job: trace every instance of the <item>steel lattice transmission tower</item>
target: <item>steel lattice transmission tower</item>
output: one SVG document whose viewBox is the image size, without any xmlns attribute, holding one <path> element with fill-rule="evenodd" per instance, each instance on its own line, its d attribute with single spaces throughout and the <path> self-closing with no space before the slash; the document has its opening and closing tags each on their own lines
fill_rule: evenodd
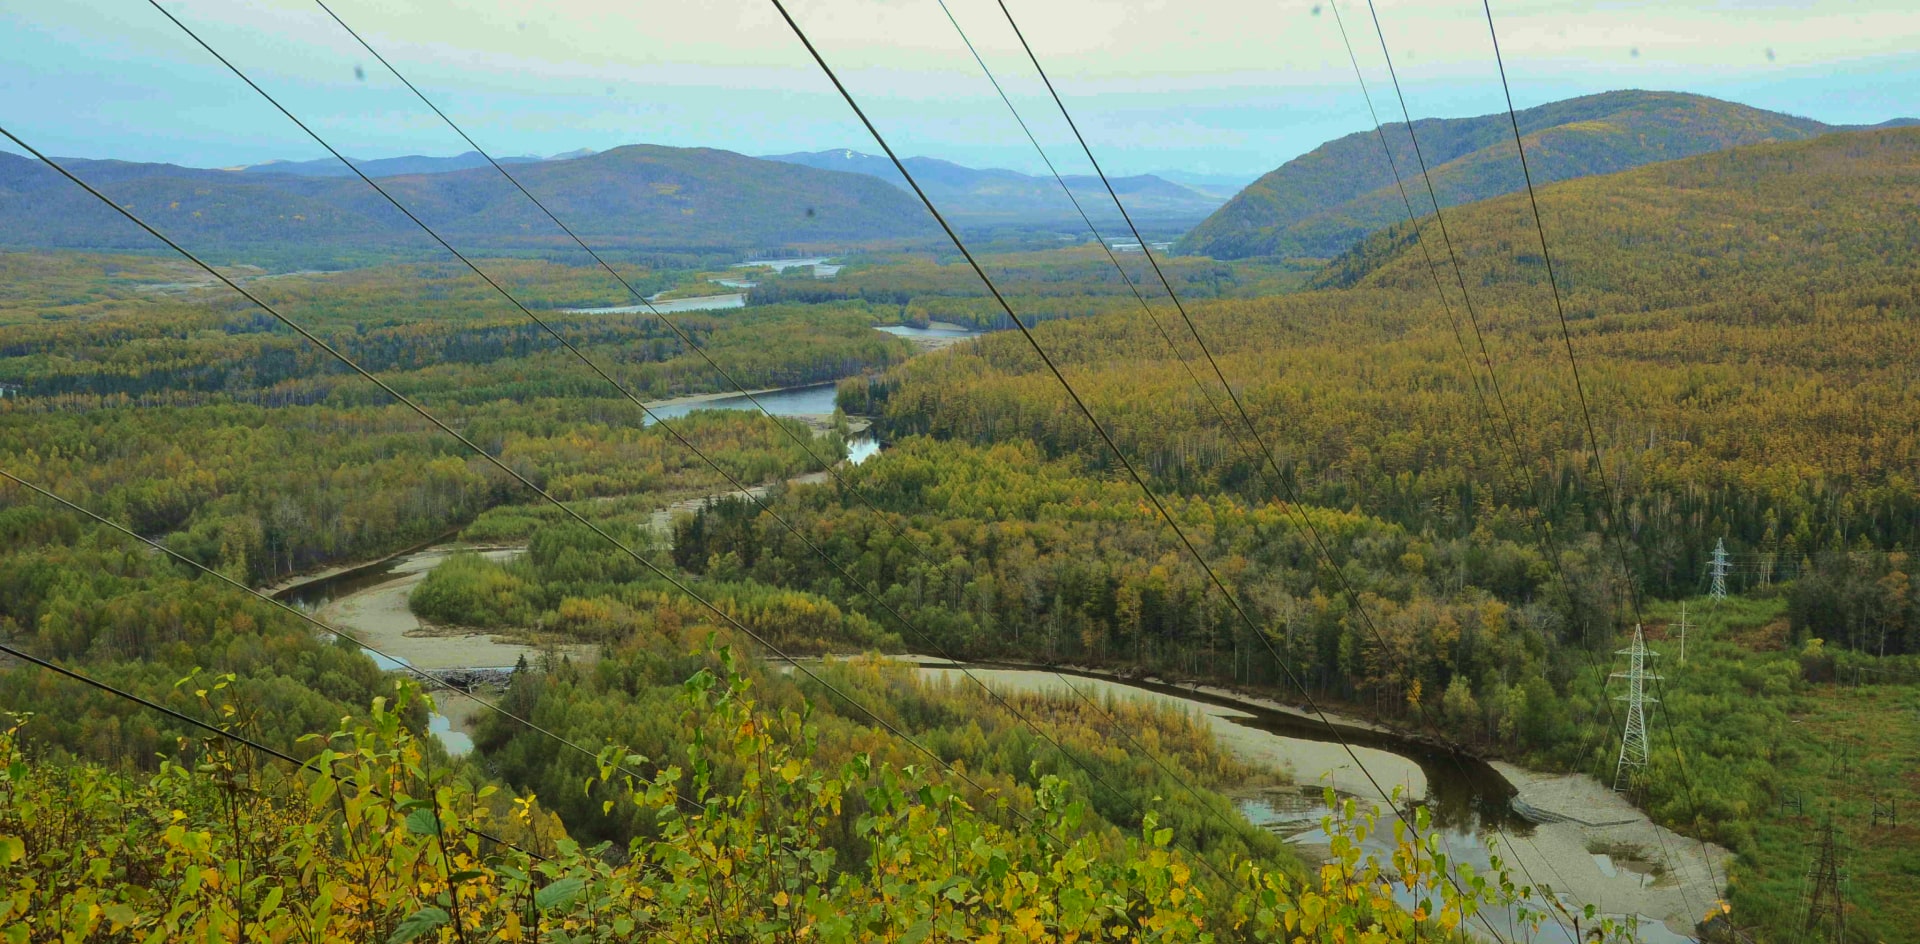
<svg viewBox="0 0 1920 944">
<path fill-rule="evenodd" d="M 1728 555 L 1724 545 L 1724 537 L 1718 539 L 1713 554 L 1711 569 L 1712 580 L 1710 594 L 1711 598 L 1716 601 L 1724 600 L 1727 596 L 1726 583 L 1726 577 L 1729 565 Z"/>
<path fill-rule="evenodd" d="M 1830 815 L 1825 822 L 1817 856 L 1809 875 L 1809 896 L 1806 903 L 1803 940 L 1810 942 L 1817 941 L 1840 944 L 1845 938 L 1845 912 L 1839 850 L 1835 826 Z"/>
<path fill-rule="evenodd" d="M 1645 705 L 1650 702 L 1657 704 L 1658 700 L 1646 694 L 1646 683 L 1662 678 L 1648 671 L 1648 657 L 1659 655 L 1647 648 L 1642 627 L 1637 623 L 1631 647 L 1617 652 L 1630 658 L 1628 672 L 1611 674 L 1613 678 L 1625 678 L 1628 682 L 1628 693 L 1615 698 L 1627 702 L 1627 714 L 1614 784 L 1616 792 L 1626 786 L 1632 769 L 1643 768 L 1648 764 L 1650 754 L 1645 715 Z"/>
</svg>

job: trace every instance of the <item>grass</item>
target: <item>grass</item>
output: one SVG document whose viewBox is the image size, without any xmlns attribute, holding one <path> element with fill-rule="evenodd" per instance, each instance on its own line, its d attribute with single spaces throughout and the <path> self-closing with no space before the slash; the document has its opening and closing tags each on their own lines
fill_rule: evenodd
<svg viewBox="0 0 1920 944">
<path fill-rule="evenodd" d="M 1844 654 L 1843 665 L 1867 667 L 1865 674 L 1831 671 L 1833 653 L 1819 642 L 1792 640 L 1781 599 L 1731 597 L 1717 606 L 1704 599 L 1689 601 L 1688 662 L 1677 664 L 1679 603 L 1656 604 L 1648 610 L 1650 644 L 1661 653 L 1665 719 L 1649 716 L 1656 756 L 1650 775 L 1667 781 L 1642 800 L 1664 820 L 1686 822 L 1697 814 L 1724 824 L 1719 837 L 1737 853 L 1728 875 L 1735 922 L 1761 942 L 1790 942 L 1803 915 L 1806 878 L 1824 822 L 1831 820 L 1839 834 L 1848 908 L 1849 941 L 1900 940 L 1920 924 L 1920 684 L 1894 681 L 1902 672 L 1875 673 L 1873 669 L 1904 670 L 1910 661 Z M 1684 762 L 1671 750 L 1676 735 L 1684 749 Z M 1899 813 L 1898 826 L 1888 820 L 1889 807 Z"/>
</svg>

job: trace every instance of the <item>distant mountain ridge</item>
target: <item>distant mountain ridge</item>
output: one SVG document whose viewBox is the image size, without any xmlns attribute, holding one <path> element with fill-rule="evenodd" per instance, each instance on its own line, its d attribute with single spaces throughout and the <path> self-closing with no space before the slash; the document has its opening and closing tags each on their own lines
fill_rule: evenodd
<svg viewBox="0 0 1920 944">
<path fill-rule="evenodd" d="M 637 145 L 564 160 L 546 160 L 515 165 L 515 176 L 597 249 L 751 250 L 790 246 L 838 246 L 930 236 L 937 232 L 917 200 L 866 176 L 823 171 L 716 150 Z M 236 254 L 314 250 L 371 252 L 432 247 L 423 234 L 359 178 L 187 168 L 174 165 L 74 159 L 62 163 L 187 246 Z M 534 250 L 566 244 L 554 225 L 490 167 L 382 177 L 382 186 L 459 246 L 486 250 Z M 152 239 L 37 161 L 0 152 L 0 244 L 12 248 L 121 249 L 154 247 Z"/>
<path fill-rule="evenodd" d="M 485 156 L 475 150 L 450 157 L 436 157 L 419 155 L 352 161 L 357 168 L 372 177 L 441 173 L 489 166 Z M 300 176 L 335 177 L 352 177 L 354 173 L 336 159 L 330 157 L 313 160 L 299 161 L 277 160 L 221 170 L 252 175 L 265 174 L 286 174 Z M 548 158 L 527 155 L 498 158 L 502 165 L 535 163 L 562 158 Z"/>
<path fill-rule="evenodd" d="M 901 160 L 943 213 L 966 225 L 1007 224 L 1048 225 L 1079 230 L 1085 226 L 1053 178 L 1004 169 L 978 169 L 935 158 L 911 157 Z M 1141 222 L 1190 224 L 1207 216 L 1224 203 L 1224 197 L 1148 174 L 1110 178 L 1115 191 L 1124 199 L 1128 212 Z M 875 177 L 907 190 L 907 183 L 888 158 L 846 149 L 767 155 L 765 159 Z M 1104 226 L 1103 217 L 1118 219 L 1099 176 L 1066 174 L 1062 178 L 1096 223 Z"/>
<path fill-rule="evenodd" d="M 1630 90 L 1580 97 L 1517 112 L 1535 184 L 1606 173 L 1752 144 L 1802 140 L 1849 128 L 1691 94 Z M 1404 218 L 1407 211 L 1375 132 L 1371 129 L 1333 140 L 1263 176 L 1234 197 L 1181 241 L 1179 250 L 1228 259 L 1254 257 L 1331 258 L 1373 233 Z M 1524 182 L 1514 151 L 1508 115 L 1503 112 L 1474 118 L 1417 120 L 1413 127 L 1443 208 L 1522 190 Z M 1430 214 L 1432 208 L 1404 122 L 1383 129 L 1417 214 Z M 1897 119 L 1876 127 L 1896 127 L 1914 119 Z"/>
</svg>

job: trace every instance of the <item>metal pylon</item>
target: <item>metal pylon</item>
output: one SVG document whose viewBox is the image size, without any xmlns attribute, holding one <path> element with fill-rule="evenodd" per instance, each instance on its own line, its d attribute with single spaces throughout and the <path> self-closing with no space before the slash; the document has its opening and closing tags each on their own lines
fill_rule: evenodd
<svg viewBox="0 0 1920 944">
<path fill-rule="evenodd" d="M 1684 665 L 1686 661 L 1686 641 L 1687 633 L 1690 627 L 1687 616 L 1687 603 L 1683 601 L 1679 625 L 1680 643 L 1679 662 Z"/>
<path fill-rule="evenodd" d="M 1713 554 L 1711 565 L 1711 584 L 1710 597 L 1717 601 L 1723 600 L 1727 597 L 1726 578 L 1729 566 L 1728 555 L 1724 545 L 1724 537 L 1718 539 Z"/>
<path fill-rule="evenodd" d="M 1632 769 L 1643 768 L 1648 764 L 1650 753 L 1645 717 L 1645 703 L 1659 701 L 1645 694 L 1646 682 L 1662 678 L 1648 671 L 1647 657 L 1658 655 L 1647 648 L 1642 627 L 1637 623 L 1631 647 L 1617 652 L 1629 657 L 1628 672 L 1611 674 L 1613 678 L 1625 678 L 1628 682 L 1628 693 L 1615 699 L 1627 702 L 1627 714 L 1613 788 L 1618 791 L 1628 785 Z"/>
<path fill-rule="evenodd" d="M 1824 826 L 1816 859 L 1810 871 L 1809 893 L 1805 908 L 1802 940 L 1826 944 L 1840 944 L 1845 938 L 1845 909 L 1842 874 L 1836 830 L 1830 814 Z"/>
</svg>

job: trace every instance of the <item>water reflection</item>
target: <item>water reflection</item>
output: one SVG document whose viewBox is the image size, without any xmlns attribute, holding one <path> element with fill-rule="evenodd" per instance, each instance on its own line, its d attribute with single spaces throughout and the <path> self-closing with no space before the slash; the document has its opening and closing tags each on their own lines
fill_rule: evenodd
<svg viewBox="0 0 1920 944">
<path fill-rule="evenodd" d="M 473 740 L 467 733 L 454 730 L 450 719 L 444 715 L 436 712 L 429 715 L 429 733 L 439 739 L 449 756 L 457 758 L 471 752 L 473 748 Z"/>
<path fill-rule="evenodd" d="M 837 382 L 825 382 L 776 390 L 754 394 L 752 401 L 744 393 L 695 401 L 674 403 L 649 407 L 654 415 L 666 419 L 675 419 L 697 410 L 755 410 L 754 399 L 770 413 L 777 416 L 830 415 L 836 410 Z"/>
<path fill-rule="evenodd" d="M 981 336 L 985 331 L 942 323 L 931 323 L 927 326 L 899 325 L 876 326 L 876 330 L 903 338 L 944 339 L 963 339 Z"/>
<path fill-rule="evenodd" d="M 1427 780 L 1427 794 L 1420 800 L 1429 806 L 1436 828 L 1471 830 L 1496 827 L 1514 835 L 1531 835 L 1534 826 L 1515 811 L 1510 802 L 1517 792 L 1510 783 L 1488 764 L 1476 758 L 1455 753 L 1420 739 L 1355 727 L 1340 727 L 1338 738 L 1320 721 L 1182 687 L 1131 679 L 1125 684 L 1146 690 L 1236 710 L 1247 715 L 1230 719 L 1235 723 L 1286 738 L 1323 742 L 1342 740 L 1352 746 L 1388 751 L 1415 761 Z"/>
<path fill-rule="evenodd" d="M 643 304 L 588 308 L 561 309 L 565 314 L 597 314 L 668 313 L 691 311 L 745 308 L 746 296 L 743 292 L 679 299 L 654 301 Z"/>
<path fill-rule="evenodd" d="M 1330 811 L 1315 791 L 1304 791 L 1300 797 L 1275 795 L 1235 800 L 1240 812 L 1253 825 L 1279 833 L 1291 844 L 1316 847 L 1332 843 L 1321 821 Z M 1525 835 L 1508 829 L 1503 835 L 1489 832 L 1475 825 L 1457 825 L 1433 829 L 1454 870 L 1465 864 L 1481 877 L 1492 874 L 1492 857 L 1497 851 L 1509 868 L 1514 860 L 1512 853 L 1488 847 L 1488 835 L 1510 842 L 1525 842 Z M 1576 937 L 1574 926 L 1547 917 L 1537 930 L 1519 920 L 1516 909 L 1495 909 L 1483 913 L 1501 941 L 1536 941 L 1548 944 L 1587 944 Z M 1641 944 L 1686 944 L 1694 939 L 1671 931 L 1659 920 L 1646 916 L 1602 914 L 1624 924 L 1630 917 L 1638 922 L 1632 939 Z M 1391 862 L 1395 847 L 1391 825 L 1393 814 L 1382 811 L 1376 827 L 1359 845 L 1382 862 Z M 1393 885 L 1394 899 L 1410 910 L 1416 906 L 1418 896 L 1401 884 Z M 1525 899 L 1525 905 L 1537 913 L 1548 909 L 1546 896 L 1536 891 Z M 1555 896 L 1568 911 L 1579 914 L 1582 907 L 1565 894 Z M 1466 926 L 1475 936 L 1484 939 L 1488 928 L 1477 921 Z M 1516 884 L 1530 883 L 1524 875 L 1515 875 Z"/>
</svg>

